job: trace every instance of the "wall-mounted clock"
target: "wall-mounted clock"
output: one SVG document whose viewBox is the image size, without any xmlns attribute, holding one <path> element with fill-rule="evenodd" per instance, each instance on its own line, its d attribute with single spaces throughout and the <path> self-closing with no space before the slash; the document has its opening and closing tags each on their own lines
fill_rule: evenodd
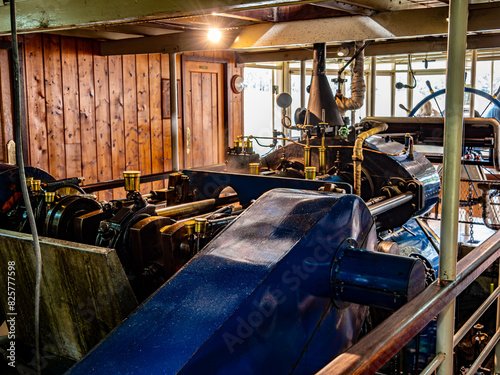
<svg viewBox="0 0 500 375">
<path fill-rule="evenodd" d="M 231 78 L 231 88 L 234 93 L 238 94 L 242 92 L 244 88 L 244 81 L 243 77 L 237 74 Z"/>
</svg>

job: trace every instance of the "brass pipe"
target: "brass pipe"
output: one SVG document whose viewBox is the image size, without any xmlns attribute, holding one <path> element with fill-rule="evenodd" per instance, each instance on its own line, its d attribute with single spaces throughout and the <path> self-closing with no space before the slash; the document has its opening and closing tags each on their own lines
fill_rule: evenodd
<svg viewBox="0 0 500 375">
<path fill-rule="evenodd" d="M 352 156 L 354 172 L 354 193 L 359 196 L 361 196 L 361 164 L 363 160 L 363 144 L 366 139 L 380 132 L 387 130 L 388 126 L 386 123 L 382 123 L 373 121 L 371 122 L 376 124 L 373 128 L 362 133 L 357 136 L 353 150 L 353 156 Z"/>
<path fill-rule="evenodd" d="M 321 146 L 319 149 L 319 174 L 322 175 L 326 174 L 326 157 L 325 136 L 325 131 L 323 127 L 321 130 L 322 135 L 321 142 Z"/>
<path fill-rule="evenodd" d="M 306 145 L 304 148 L 304 167 L 306 168 L 311 166 L 311 156 L 310 137 L 310 133 L 309 129 L 306 133 Z"/>
</svg>

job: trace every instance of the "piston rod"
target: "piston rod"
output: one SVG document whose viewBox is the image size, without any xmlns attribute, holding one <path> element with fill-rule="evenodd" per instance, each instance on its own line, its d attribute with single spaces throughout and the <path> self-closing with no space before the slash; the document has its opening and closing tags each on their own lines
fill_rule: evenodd
<svg viewBox="0 0 500 375">
<path fill-rule="evenodd" d="M 380 214 L 402 205 L 413 200 L 413 195 L 410 191 L 387 199 L 381 202 L 369 206 L 369 209 L 373 216 L 376 216 Z"/>
<path fill-rule="evenodd" d="M 195 213 L 208 210 L 218 206 L 233 203 L 238 201 L 238 195 L 232 195 L 226 197 L 209 199 L 192 202 L 181 204 L 174 206 L 157 209 L 156 212 L 158 216 L 168 217 L 175 216 L 181 216 Z"/>
</svg>

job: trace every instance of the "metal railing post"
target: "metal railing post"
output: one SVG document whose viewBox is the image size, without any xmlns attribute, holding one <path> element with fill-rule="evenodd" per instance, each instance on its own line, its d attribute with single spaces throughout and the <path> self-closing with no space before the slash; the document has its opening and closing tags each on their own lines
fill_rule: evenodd
<svg viewBox="0 0 500 375">
<path fill-rule="evenodd" d="M 450 2 L 448 37 L 448 50 L 445 118 L 443 174 L 441 238 L 439 277 L 442 282 L 452 281 L 456 280 L 457 249 L 458 241 L 458 224 L 461 156 L 462 140 L 463 112 L 465 73 L 465 63 L 468 4 L 468 0 L 455 0 Z M 453 299 L 438 316 L 436 352 L 446 354 L 445 359 L 437 371 L 437 375 L 451 375 L 453 371 L 453 345 L 455 310 L 455 302 Z"/>
<path fill-rule="evenodd" d="M 496 343 L 498 344 L 495 346 L 494 363 L 494 374 L 496 375 L 500 374 L 500 343 Z M 497 311 L 496 326 L 496 330 L 498 331 L 500 327 L 500 295 L 497 300 Z M 499 270 L 499 277 L 498 275 L 499 284 L 500 286 L 500 263 L 498 264 Z"/>
<path fill-rule="evenodd" d="M 306 107 L 306 61 L 301 59 L 300 64 L 300 105 L 301 109 Z"/>
<path fill-rule="evenodd" d="M 376 94 L 376 56 L 372 56 L 371 59 L 371 67 L 370 65 L 371 70 L 370 75 L 371 73 L 370 80 L 370 103 L 369 112 L 370 116 L 375 116 Z"/>
</svg>

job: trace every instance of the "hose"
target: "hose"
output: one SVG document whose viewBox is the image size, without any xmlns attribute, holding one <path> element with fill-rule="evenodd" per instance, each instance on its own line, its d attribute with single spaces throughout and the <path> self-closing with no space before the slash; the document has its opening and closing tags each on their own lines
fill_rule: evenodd
<svg viewBox="0 0 500 375">
<path fill-rule="evenodd" d="M 388 129 L 388 124 L 375 121 L 370 121 L 370 124 L 376 124 L 373 128 L 362 133 L 357 136 L 353 150 L 353 156 L 352 156 L 354 171 L 354 193 L 359 196 L 361 196 L 361 164 L 363 160 L 363 144 L 366 139 L 380 132 L 384 131 Z"/>
<path fill-rule="evenodd" d="M 35 220 L 26 183 L 25 167 L 23 156 L 21 125 L 21 93 L 20 80 L 19 57 L 17 37 L 16 12 L 15 0 L 10 0 L 10 7 L 11 28 L 12 42 L 12 56 L 14 83 L 13 92 L 14 96 L 13 100 L 14 104 L 15 124 L 16 156 L 19 172 L 20 183 L 24 202 L 33 238 L 33 246 L 35 254 L 36 264 L 35 287 L 35 319 L 34 326 L 36 365 L 37 374 L 41 374 L 40 359 L 40 342 L 39 331 L 40 321 L 39 317 L 40 313 L 40 296 L 42 268 L 42 260 L 39 239 Z"/>
</svg>

